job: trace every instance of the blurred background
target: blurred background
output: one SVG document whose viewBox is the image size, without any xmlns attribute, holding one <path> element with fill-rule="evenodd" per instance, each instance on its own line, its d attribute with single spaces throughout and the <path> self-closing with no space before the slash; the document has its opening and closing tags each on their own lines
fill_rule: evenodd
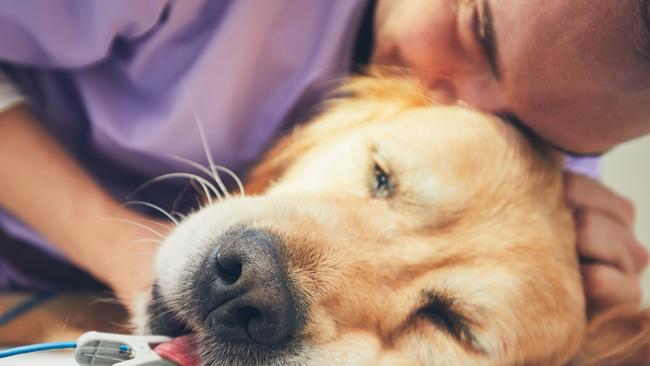
<svg viewBox="0 0 650 366">
<path fill-rule="evenodd" d="M 624 144 L 605 155 L 602 161 L 602 180 L 616 191 L 629 198 L 635 203 L 637 211 L 636 233 L 639 241 L 650 251 L 650 135 Z M 647 268 L 643 276 L 644 298 L 644 303 L 650 306 L 650 272 Z"/>
</svg>

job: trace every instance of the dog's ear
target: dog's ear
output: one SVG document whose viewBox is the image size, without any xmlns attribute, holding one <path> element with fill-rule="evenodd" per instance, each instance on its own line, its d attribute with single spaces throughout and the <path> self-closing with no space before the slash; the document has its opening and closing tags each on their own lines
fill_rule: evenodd
<svg viewBox="0 0 650 366">
<path fill-rule="evenodd" d="M 618 307 L 597 316 L 590 321 L 583 346 L 570 365 L 575 366 L 639 366 L 650 365 L 650 309 L 640 310 L 636 307 Z"/>
</svg>

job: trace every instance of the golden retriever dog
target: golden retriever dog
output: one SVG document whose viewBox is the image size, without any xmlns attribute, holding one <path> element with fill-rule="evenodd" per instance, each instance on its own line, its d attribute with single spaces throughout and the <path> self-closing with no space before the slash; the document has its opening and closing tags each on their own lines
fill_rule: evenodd
<svg viewBox="0 0 650 366">
<path fill-rule="evenodd" d="M 436 105 L 424 87 L 406 77 L 372 77 L 355 78 L 344 89 L 348 96 L 332 100 L 317 118 L 278 143 L 249 177 L 248 195 L 228 198 L 201 208 L 181 222 L 164 242 L 157 257 L 156 284 L 139 317 L 140 331 L 171 335 L 175 339 L 161 347 L 161 354 L 185 365 L 580 365 L 641 365 L 648 349 L 649 315 L 635 309 L 618 309 L 588 321 L 575 248 L 574 223 L 563 197 L 562 160 L 555 152 L 496 117 L 459 105 Z"/>
</svg>

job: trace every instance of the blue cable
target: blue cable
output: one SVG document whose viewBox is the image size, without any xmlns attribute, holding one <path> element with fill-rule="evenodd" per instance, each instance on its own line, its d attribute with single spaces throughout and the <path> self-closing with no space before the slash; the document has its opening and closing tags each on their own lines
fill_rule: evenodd
<svg viewBox="0 0 650 366">
<path fill-rule="evenodd" d="M 55 350 L 68 349 L 72 349 L 77 347 L 77 342 L 52 342 L 50 343 L 43 343 L 24 346 L 12 348 L 4 350 L 0 350 L 0 358 L 3 358 L 23 354 L 42 351 Z"/>
</svg>

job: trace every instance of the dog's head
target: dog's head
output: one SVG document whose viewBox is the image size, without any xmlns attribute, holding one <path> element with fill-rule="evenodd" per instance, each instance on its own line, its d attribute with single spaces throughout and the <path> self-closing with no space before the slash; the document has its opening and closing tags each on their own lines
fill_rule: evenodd
<svg viewBox="0 0 650 366">
<path fill-rule="evenodd" d="M 458 105 L 436 107 L 417 83 L 401 78 L 359 78 L 347 85 L 350 97 L 334 100 L 322 115 L 275 146 L 251 175 L 249 188 L 257 194 L 223 200 L 193 213 L 170 234 L 158 254 L 156 284 L 148 313 L 148 330 L 177 336 L 186 331 L 207 365 L 382 365 L 554 365 L 566 362 L 580 347 L 586 322 L 571 215 L 562 198 L 561 161 L 547 149 L 524 138 L 515 128 L 499 119 Z"/>
</svg>

